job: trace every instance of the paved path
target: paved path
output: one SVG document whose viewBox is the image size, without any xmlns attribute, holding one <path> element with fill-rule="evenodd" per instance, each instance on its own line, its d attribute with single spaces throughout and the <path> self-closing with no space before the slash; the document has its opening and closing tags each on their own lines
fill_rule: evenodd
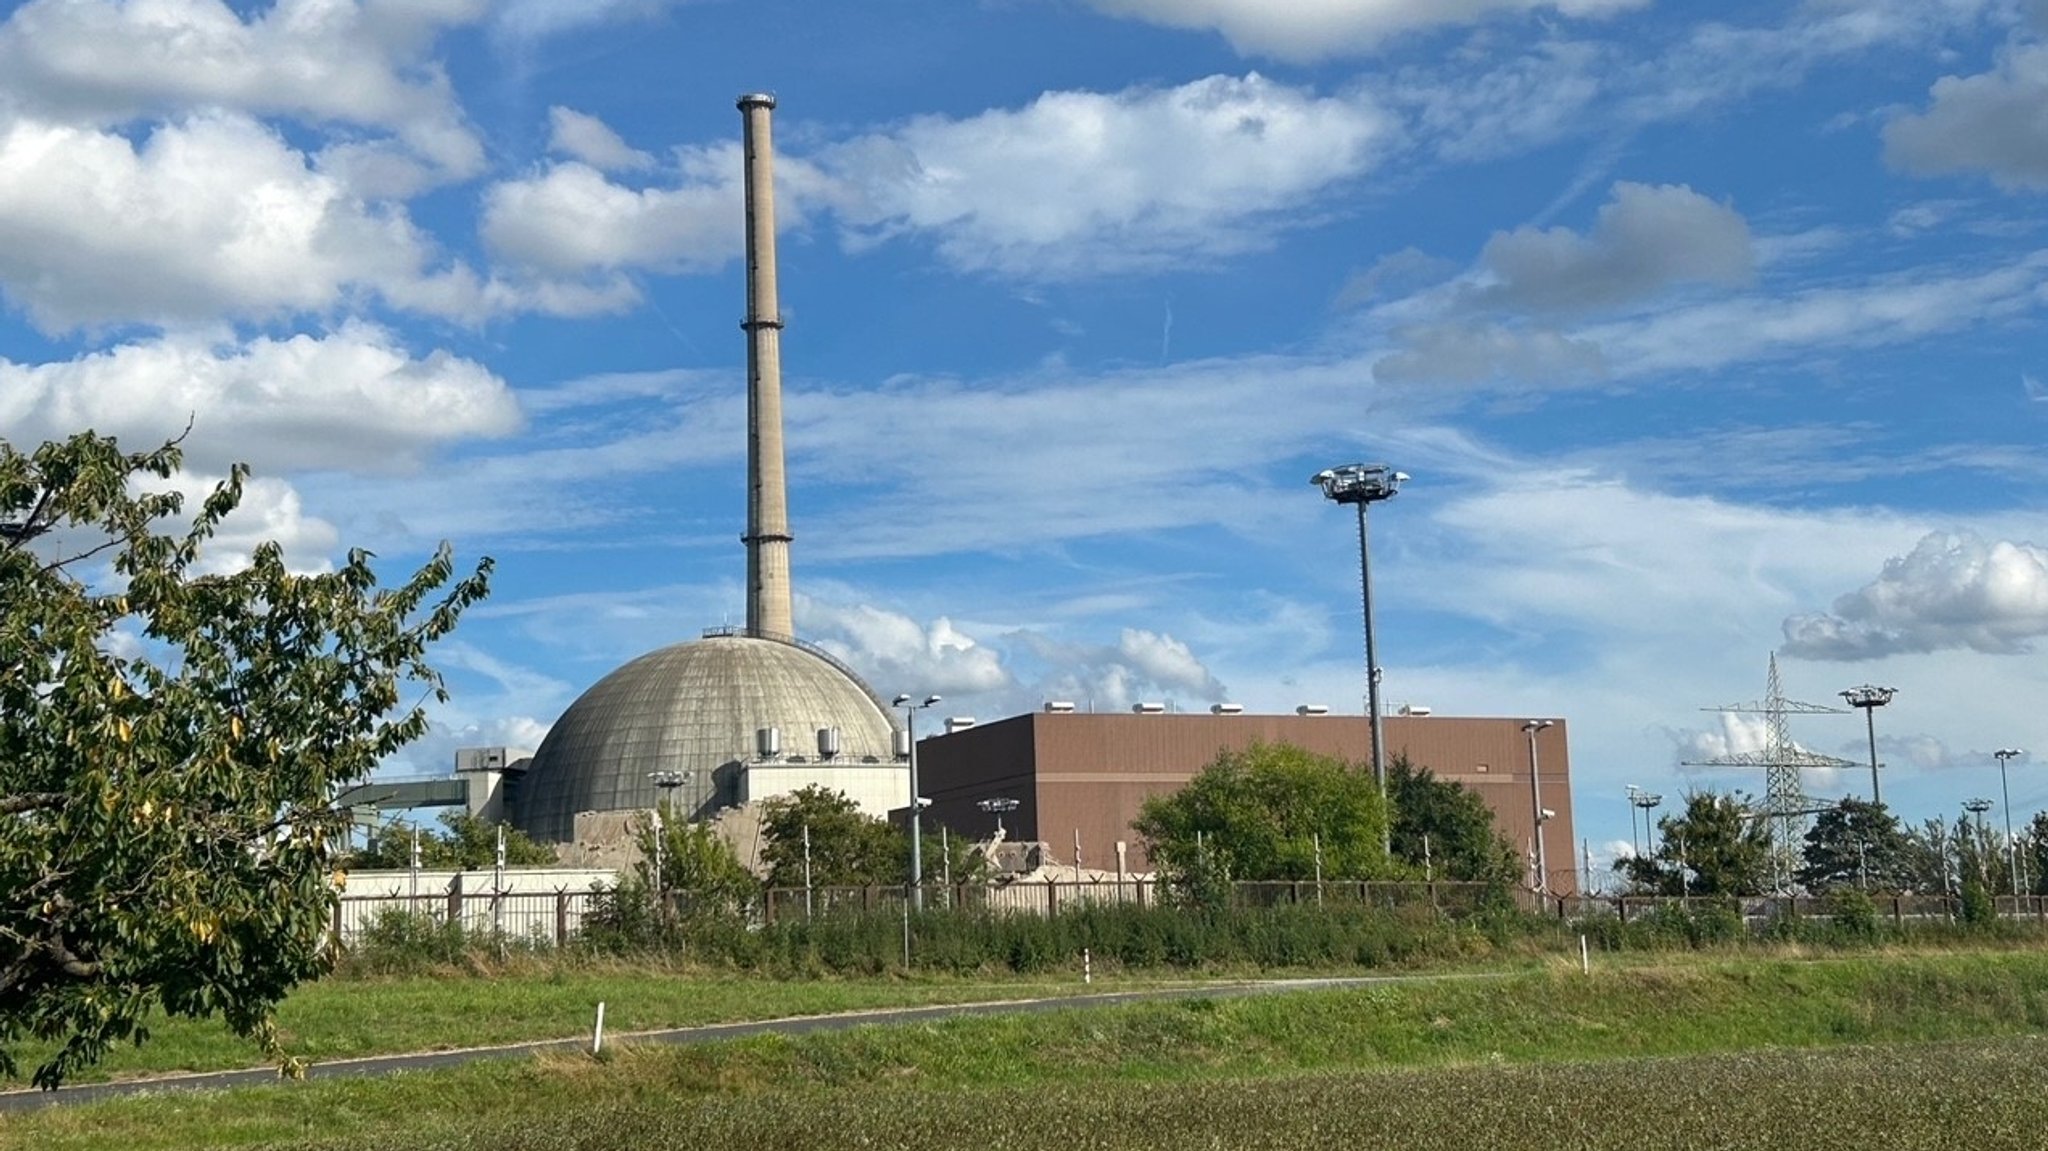
<svg viewBox="0 0 2048 1151">
<path fill-rule="evenodd" d="M 1009 1015 L 1192 998 L 1231 998 L 1302 990 L 1356 987 L 1402 982 L 1490 977 L 1470 974 L 1422 975 L 1256 981 L 987 1002 L 881 1009 L 826 1015 L 707 1025 L 606 1036 L 606 1044 L 697 1044 L 765 1034 L 801 1035 L 849 1029 L 857 1026 L 910 1024 L 959 1017 Z M 0 1112 L 15 1112 L 47 1106 L 80 1103 L 149 1092 L 219 1089 L 281 1082 L 274 1067 L 188 1074 L 62 1087 L 55 1091 L 23 1090 L 0 1092 Z M 456 1066 L 482 1060 L 521 1057 L 544 1051 L 588 1049 L 590 1038 L 586 1037 L 526 1042 L 497 1046 L 382 1056 L 318 1063 L 307 1069 L 308 1080 L 355 1077 Z"/>
</svg>

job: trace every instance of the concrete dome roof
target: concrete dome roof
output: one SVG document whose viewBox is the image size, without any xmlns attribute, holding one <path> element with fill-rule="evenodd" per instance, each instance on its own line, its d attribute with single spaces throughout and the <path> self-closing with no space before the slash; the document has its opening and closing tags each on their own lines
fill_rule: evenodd
<svg viewBox="0 0 2048 1151">
<path fill-rule="evenodd" d="M 516 824 L 539 840 L 571 840 L 577 812 L 649 809 L 661 798 L 648 773 L 673 770 L 692 774 L 669 798 L 676 813 L 694 818 L 737 801 L 740 764 L 754 758 L 758 728 L 778 728 L 785 755 L 817 757 L 817 730 L 837 727 L 841 738 L 835 763 L 893 763 L 893 722 L 888 706 L 854 675 L 826 655 L 784 640 L 713 633 L 699 640 L 659 649 L 619 667 L 581 695 L 553 726 L 512 796 Z"/>
</svg>

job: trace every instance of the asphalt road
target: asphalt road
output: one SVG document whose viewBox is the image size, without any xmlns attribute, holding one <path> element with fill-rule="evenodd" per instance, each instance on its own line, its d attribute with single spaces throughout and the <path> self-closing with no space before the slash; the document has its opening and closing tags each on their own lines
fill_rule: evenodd
<svg viewBox="0 0 2048 1151">
<path fill-rule="evenodd" d="M 1151 990 L 1077 994 L 1047 998 L 890 1009 L 689 1027 L 606 1036 L 606 1044 L 690 1044 L 722 1041 L 764 1034 L 803 1035 L 868 1026 L 912 1024 L 958 1017 L 1009 1015 L 1193 998 L 1230 998 L 1293 991 L 1483 976 L 1414 975 L 1261 981 Z M 280 1083 L 279 1075 L 272 1066 L 234 1071 L 189 1074 L 68 1086 L 52 1091 L 23 1090 L 0 1092 L 0 1113 L 87 1102 L 150 1092 L 207 1090 Z M 515 1058 L 545 1051 L 588 1049 L 591 1040 L 587 1037 L 363 1058 L 315 1064 L 308 1069 L 306 1080 L 370 1076 L 457 1066 L 481 1060 Z"/>
</svg>

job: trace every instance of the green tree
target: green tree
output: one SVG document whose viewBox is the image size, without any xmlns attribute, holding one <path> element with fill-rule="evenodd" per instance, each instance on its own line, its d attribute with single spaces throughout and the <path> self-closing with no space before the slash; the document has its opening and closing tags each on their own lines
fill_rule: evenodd
<svg viewBox="0 0 2048 1151">
<path fill-rule="evenodd" d="M 1145 840 L 1149 857 L 1171 878 L 1218 876 L 1226 880 L 1298 880 L 1315 878 L 1318 842 L 1324 878 L 1375 878 L 1389 874 L 1382 841 L 1388 818 L 1386 804 L 1368 770 L 1290 745 L 1276 744 L 1223 752 L 1178 791 L 1146 799 L 1131 827 Z"/>
<path fill-rule="evenodd" d="M 1904 830 L 1905 843 L 1902 864 L 1904 891 L 1909 894 L 1950 895 L 1958 890 L 1958 877 L 1956 873 L 1957 843 L 1946 822 L 1939 818 L 1928 818 L 1919 827 Z"/>
<path fill-rule="evenodd" d="M 1911 886 L 1910 844 L 1897 819 L 1881 804 L 1848 798 L 1819 814 L 1806 834 L 1801 865 L 1794 878 L 1811 893 L 1824 894 L 1847 887 L 1886 895 L 1901 892 Z"/>
<path fill-rule="evenodd" d="M 636 836 L 643 857 L 635 870 L 641 886 L 668 893 L 675 906 L 689 914 L 738 914 L 753 902 L 761 890 L 760 881 L 740 862 L 729 843 L 709 824 L 670 819 L 660 821 L 660 877 L 653 876 L 656 831 L 653 819 L 642 820 Z"/>
<path fill-rule="evenodd" d="M 2036 812 L 2020 835 L 2020 849 L 2025 889 L 2035 895 L 2048 894 L 2048 812 Z"/>
<path fill-rule="evenodd" d="M 1430 768 L 1414 766 L 1404 753 L 1390 761 L 1387 774 L 1388 794 L 1393 814 L 1391 844 L 1394 857 L 1421 872 L 1426 865 L 1436 877 L 1458 881 L 1513 884 L 1521 871 L 1514 851 L 1497 831 L 1492 810 L 1472 789 L 1436 778 Z"/>
<path fill-rule="evenodd" d="M 1688 794 L 1682 812 L 1659 819 L 1659 843 L 1653 855 L 1630 859 L 1627 871 L 1635 886 L 1658 894 L 1732 897 L 1763 894 L 1772 888 L 1770 830 L 1750 813 L 1751 802 L 1746 795 L 1698 791 Z"/>
<path fill-rule="evenodd" d="M 449 811 L 439 817 L 440 830 L 418 829 L 421 867 L 433 869 L 480 869 L 495 866 L 498 831 L 504 827 L 507 866 L 551 866 L 558 862 L 553 847 L 535 842 L 524 831 L 460 811 Z M 352 870 L 410 869 L 414 828 L 389 824 L 364 848 L 349 854 L 345 865 Z"/>
<path fill-rule="evenodd" d="M 841 792 L 814 785 L 764 801 L 762 827 L 766 844 L 761 855 L 768 868 L 768 886 L 776 888 L 802 888 L 805 878 L 805 831 L 808 827 L 811 882 L 816 886 L 902 885 L 909 868 L 909 837 L 885 821 L 862 812 L 855 801 Z"/>
<path fill-rule="evenodd" d="M 23 452 L 0 440 L 0 816 L 0 1067 L 14 1072 L 13 1045 L 27 1036 L 58 1044 L 33 1080 L 49 1087 L 122 1041 L 144 1041 L 153 1013 L 219 1018 L 277 1055 L 272 1008 L 293 986 L 325 969 L 325 931 L 336 894 L 331 862 L 347 814 L 331 809 L 330 797 L 426 730 L 422 701 L 443 691 L 424 654 L 486 590 L 489 560 L 459 580 L 446 547 L 399 587 L 380 588 L 367 553 L 353 550 L 334 572 L 295 574 L 273 542 L 259 545 L 238 570 L 222 571 L 206 544 L 239 501 L 246 472 L 237 466 L 186 521 L 181 496 L 162 489 L 181 463 L 177 443 L 130 455 L 107 438 L 88 433 Z"/>
</svg>

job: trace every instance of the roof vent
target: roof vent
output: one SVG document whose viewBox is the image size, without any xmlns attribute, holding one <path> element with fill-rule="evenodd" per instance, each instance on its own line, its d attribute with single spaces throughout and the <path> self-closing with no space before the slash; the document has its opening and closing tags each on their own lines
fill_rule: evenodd
<svg viewBox="0 0 2048 1151">
<path fill-rule="evenodd" d="M 821 759 L 829 760 L 837 756 L 841 749 L 840 730 L 834 726 L 817 729 L 816 736 L 818 753 Z"/>
<path fill-rule="evenodd" d="M 896 759 L 908 759 L 911 753 L 911 736 L 909 730 L 902 728 L 894 728 L 893 733 L 893 750 Z"/>
<path fill-rule="evenodd" d="M 1057 714 L 1071 713 L 1076 710 L 1076 705 L 1073 701 L 1063 700 L 1055 700 L 1044 703 L 1044 712 Z"/>
<path fill-rule="evenodd" d="M 758 759 L 771 759 L 780 754 L 781 749 L 779 729 L 771 726 L 757 729 L 756 736 Z"/>
<path fill-rule="evenodd" d="M 1162 702 L 1147 701 L 1137 703 L 1132 706 L 1132 711 L 1137 714 L 1158 714 L 1166 712 L 1166 705 Z"/>
<path fill-rule="evenodd" d="M 1243 705 L 1235 703 L 1216 703 L 1211 706 L 1210 710 L 1213 715 L 1235 715 L 1242 714 L 1244 710 Z"/>
<path fill-rule="evenodd" d="M 945 730 L 948 734 L 973 728 L 977 722 L 974 716 L 956 716 L 945 719 Z"/>
<path fill-rule="evenodd" d="M 1397 709 L 1397 714 L 1405 716 L 1425 717 L 1433 714 L 1433 710 L 1429 705 L 1408 703 L 1402 705 Z"/>
<path fill-rule="evenodd" d="M 1322 704 L 1305 703 L 1300 705 L 1296 709 L 1296 714 L 1302 716 L 1315 716 L 1328 715 L 1329 709 L 1328 705 Z"/>
</svg>

